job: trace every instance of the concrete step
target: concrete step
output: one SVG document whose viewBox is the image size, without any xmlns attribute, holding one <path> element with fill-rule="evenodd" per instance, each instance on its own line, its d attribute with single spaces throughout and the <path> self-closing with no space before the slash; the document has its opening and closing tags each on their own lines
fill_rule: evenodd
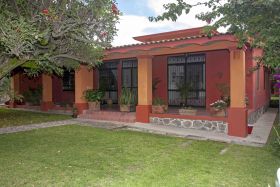
<svg viewBox="0 0 280 187">
<path fill-rule="evenodd" d="M 134 114 L 133 112 L 129 113 L 116 111 L 96 111 L 85 110 L 82 114 L 78 116 L 79 118 L 86 119 L 100 120 L 109 121 L 114 121 L 130 123 L 134 123 L 136 120 L 135 112 Z"/>
</svg>

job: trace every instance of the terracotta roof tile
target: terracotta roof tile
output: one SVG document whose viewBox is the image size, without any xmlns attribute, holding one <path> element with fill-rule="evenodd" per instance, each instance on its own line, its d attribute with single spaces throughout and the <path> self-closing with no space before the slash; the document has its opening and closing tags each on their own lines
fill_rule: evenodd
<svg viewBox="0 0 280 187">
<path fill-rule="evenodd" d="M 177 38 L 172 39 L 168 39 L 156 41 L 147 42 L 139 43 L 124 45 L 120 46 L 110 47 L 105 48 L 106 50 L 122 48 L 136 46 L 143 46 L 145 45 L 156 44 L 170 42 L 185 40 L 201 38 L 208 37 L 206 34 L 202 34 L 202 35 L 193 36 Z M 228 32 L 225 33 L 216 33 L 212 35 L 212 37 L 226 35 L 232 34 Z"/>
</svg>

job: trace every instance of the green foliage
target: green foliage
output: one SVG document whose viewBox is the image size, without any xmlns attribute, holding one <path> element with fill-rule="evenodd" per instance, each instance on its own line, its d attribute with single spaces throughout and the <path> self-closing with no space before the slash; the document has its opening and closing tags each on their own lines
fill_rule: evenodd
<svg viewBox="0 0 280 187">
<path fill-rule="evenodd" d="M 105 94 L 104 91 L 98 90 L 89 89 L 84 92 L 84 97 L 88 102 L 92 102 L 101 101 L 103 98 Z"/>
<path fill-rule="evenodd" d="M 26 91 L 23 94 L 23 95 L 25 102 L 27 102 L 33 105 L 40 105 L 40 103 L 42 99 L 42 88 L 43 87 L 39 86 L 36 88 L 30 88 Z"/>
<path fill-rule="evenodd" d="M 264 49 L 264 56 L 259 58 L 259 63 L 263 63 L 270 67 L 279 67 L 280 65 L 280 14 L 280 0 L 230 0 L 226 1 L 220 0 L 215 0 L 201 1 L 195 4 L 189 4 L 190 1 L 177 0 L 177 2 L 164 5 L 165 11 L 163 14 L 156 17 L 149 17 L 150 21 L 161 21 L 166 19 L 169 20 L 176 21 L 179 16 L 184 13 L 188 14 L 193 7 L 201 6 L 205 6 L 211 9 L 211 11 L 196 15 L 197 18 L 208 23 L 209 25 L 205 27 L 205 31 L 210 37 L 213 31 L 221 27 L 227 27 L 229 32 L 235 34 L 239 41 L 239 47 L 243 46 L 249 42 L 252 47 L 260 47 Z"/>
<path fill-rule="evenodd" d="M 116 7 L 115 0 L 89 0 L 85 1 L 75 0 L 71 1 L 63 0 L 59 1 L 53 0 L 13 0 L 9 1 L 0 1 L 0 79 L 18 66 L 22 66 L 29 75 L 35 76 L 43 72 L 51 74 L 55 73 L 62 76 L 63 71 L 63 67 L 74 69 L 78 67 L 80 63 L 86 64 L 90 67 L 94 67 L 102 63 L 103 53 L 103 49 L 109 46 L 116 32 L 115 24 L 118 22 L 119 13 Z M 16 59 L 15 63 L 10 59 Z"/>
<path fill-rule="evenodd" d="M 128 88 L 123 88 L 119 100 L 120 105 L 134 105 L 135 103 L 135 97 L 132 91 Z"/>
<path fill-rule="evenodd" d="M 274 139 L 271 141 L 273 141 L 272 144 L 272 148 L 273 148 L 272 150 L 274 154 L 275 152 L 275 155 L 279 155 L 280 153 L 280 128 L 278 123 L 278 127 L 276 127 L 277 125 L 273 127 L 273 128 L 275 135 Z"/>
<path fill-rule="evenodd" d="M 188 83 L 186 82 L 184 83 L 177 83 L 176 85 L 180 94 L 181 99 L 184 101 L 183 106 L 186 107 L 187 105 L 187 101 L 189 94 L 189 92 L 192 88 L 192 83 Z"/>
<path fill-rule="evenodd" d="M 163 105 L 167 105 L 166 104 L 165 100 L 161 99 L 163 98 L 157 97 L 153 99 L 153 105 L 159 106 Z"/>
<path fill-rule="evenodd" d="M 153 95 L 156 90 L 157 90 L 158 84 L 162 81 L 157 77 L 153 79 L 152 82 L 152 89 Z"/>
<path fill-rule="evenodd" d="M 13 102 L 22 102 L 23 100 L 23 96 L 12 89 L 10 85 L 11 80 L 10 77 L 5 77 L 1 80 L 0 81 L 0 101 L 2 97 L 5 101 L 9 100 Z"/>
</svg>

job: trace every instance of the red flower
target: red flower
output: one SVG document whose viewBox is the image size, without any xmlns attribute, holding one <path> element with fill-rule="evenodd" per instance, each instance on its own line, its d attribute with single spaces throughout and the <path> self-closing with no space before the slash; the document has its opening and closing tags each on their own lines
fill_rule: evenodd
<svg viewBox="0 0 280 187">
<path fill-rule="evenodd" d="M 113 3 L 112 6 L 112 12 L 117 15 L 119 14 L 119 11 L 115 3 Z"/>
<path fill-rule="evenodd" d="M 48 9 L 44 9 L 43 8 L 42 13 L 46 15 L 49 14 L 49 10 Z"/>
</svg>

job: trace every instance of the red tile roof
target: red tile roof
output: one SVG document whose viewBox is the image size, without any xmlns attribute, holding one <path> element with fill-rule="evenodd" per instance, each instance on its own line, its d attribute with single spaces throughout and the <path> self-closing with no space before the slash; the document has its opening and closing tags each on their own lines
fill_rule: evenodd
<svg viewBox="0 0 280 187">
<path fill-rule="evenodd" d="M 203 35 L 191 36 L 183 37 L 171 39 L 160 40 L 158 41 L 145 42 L 133 44 L 124 45 L 120 46 L 110 47 L 104 48 L 107 50 L 122 48 L 130 47 L 135 46 L 143 46 L 153 44 L 157 44 L 171 42 L 186 40 L 202 38 L 205 38 L 209 36 L 205 34 L 201 34 Z M 232 35 L 232 34 L 228 32 L 226 33 L 216 33 L 212 34 L 211 38 L 212 37 L 227 35 Z"/>
</svg>

